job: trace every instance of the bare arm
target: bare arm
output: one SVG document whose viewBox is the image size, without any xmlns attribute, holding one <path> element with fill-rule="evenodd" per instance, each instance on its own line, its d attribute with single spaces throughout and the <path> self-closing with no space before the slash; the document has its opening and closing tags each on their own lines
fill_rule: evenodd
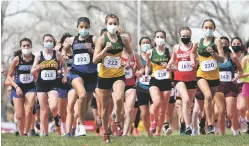
<svg viewBox="0 0 249 146">
<path fill-rule="evenodd" d="M 213 53 L 211 54 L 215 59 L 219 61 L 224 62 L 224 54 L 222 44 L 220 38 L 216 38 L 215 40 L 215 44 L 217 48 L 218 52 L 218 55 L 217 53 Z"/>
<path fill-rule="evenodd" d="M 111 48 L 111 43 L 108 43 L 104 49 L 102 51 L 102 49 L 104 46 L 104 36 L 100 36 L 97 40 L 95 47 L 95 48 L 93 56 L 93 63 L 95 64 L 99 63 L 99 62 L 102 58 L 106 52 L 107 50 Z"/>
<path fill-rule="evenodd" d="M 40 53 L 37 53 L 35 56 L 34 62 L 31 70 L 31 74 L 34 76 L 36 76 L 36 73 L 41 69 L 39 65 L 40 57 Z"/>
<path fill-rule="evenodd" d="M 150 51 L 149 49 L 146 53 L 146 62 L 145 71 L 145 75 L 148 75 L 150 71 L 151 65 L 151 61 L 150 57 L 152 53 L 152 48 Z"/>
<path fill-rule="evenodd" d="M 72 46 L 72 43 L 74 39 L 74 37 L 69 37 L 71 38 L 66 38 L 65 40 L 64 47 L 62 49 L 62 53 L 61 51 L 62 56 L 66 56 L 69 51 L 69 50 Z"/>
<path fill-rule="evenodd" d="M 68 73 L 67 65 L 62 57 L 62 56 L 60 52 L 56 52 L 56 55 L 58 60 L 61 64 L 63 68 L 64 73 L 64 77 L 67 77 Z"/>
<path fill-rule="evenodd" d="M 179 45 L 175 45 L 173 48 L 173 50 L 170 61 L 168 62 L 167 69 L 171 71 L 175 71 L 176 67 L 176 56 L 177 48 L 179 48 Z"/>
<path fill-rule="evenodd" d="M 13 77 L 15 72 L 15 70 L 19 62 L 19 59 L 17 55 L 13 60 L 10 66 L 7 76 L 7 80 L 9 81 L 10 85 L 14 87 L 15 88 L 19 87 L 18 86 L 14 81 Z"/>
<path fill-rule="evenodd" d="M 197 64 L 195 60 L 197 52 L 197 47 L 198 49 L 199 42 L 194 42 L 193 45 L 193 47 L 190 53 L 190 59 L 192 67 L 193 67 Z"/>
<path fill-rule="evenodd" d="M 134 53 L 135 59 L 136 57 L 136 62 L 138 69 L 139 73 L 142 75 L 143 74 L 145 70 L 141 62 L 139 55 L 136 53 Z"/>
</svg>

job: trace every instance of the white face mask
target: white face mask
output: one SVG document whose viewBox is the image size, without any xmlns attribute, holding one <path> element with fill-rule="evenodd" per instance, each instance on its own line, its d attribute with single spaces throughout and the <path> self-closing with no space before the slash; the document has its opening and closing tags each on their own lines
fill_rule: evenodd
<svg viewBox="0 0 249 146">
<path fill-rule="evenodd" d="M 116 25 L 107 25 L 107 28 L 108 32 L 112 33 L 110 34 L 115 34 L 117 32 L 118 26 Z"/>
<path fill-rule="evenodd" d="M 157 46 L 161 46 L 165 45 L 165 40 L 162 38 L 157 38 L 156 37 L 155 42 Z"/>
<path fill-rule="evenodd" d="M 27 55 L 31 54 L 32 53 L 32 49 L 22 49 L 22 54 Z"/>
</svg>

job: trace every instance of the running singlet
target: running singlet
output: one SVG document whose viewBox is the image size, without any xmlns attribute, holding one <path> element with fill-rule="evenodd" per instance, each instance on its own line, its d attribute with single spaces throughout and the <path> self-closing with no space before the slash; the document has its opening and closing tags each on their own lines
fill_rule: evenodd
<svg viewBox="0 0 249 146">
<path fill-rule="evenodd" d="M 247 63 L 245 68 L 244 71 L 243 69 L 244 73 L 249 73 L 249 64 Z M 241 79 L 242 82 L 246 82 L 249 83 L 249 76 L 242 78 Z"/>
<path fill-rule="evenodd" d="M 191 49 L 190 47 L 187 51 L 183 51 L 180 46 L 179 44 L 179 47 L 176 53 L 177 66 L 177 70 L 175 72 L 174 80 L 180 81 L 184 81 L 186 82 L 191 81 L 195 81 L 196 79 L 196 68 L 192 68 L 191 65 L 190 56 L 190 52 L 193 46 L 193 44 L 191 44 Z"/>
<path fill-rule="evenodd" d="M 56 52 L 57 51 L 53 50 L 53 55 L 51 59 L 50 60 L 46 60 L 43 55 L 43 51 L 40 52 L 40 58 L 39 65 L 45 66 L 40 70 L 37 82 L 47 82 L 56 81 L 57 75 L 57 71 L 59 67 L 59 65 L 58 61 L 56 57 Z"/>
<path fill-rule="evenodd" d="M 31 71 L 34 60 L 34 55 L 32 55 L 32 60 L 31 60 L 28 62 L 27 62 L 23 59 L 22 55 L 17 56 L 19 57 L 19 62 L 17 66 L 15 71 L 15 75 L 14 80 L 16 84 L 21 85 L 34 84 L 34 78 L 32 74 L 29 72 Z"/>
<path fill-rule="evenodd" d="M 204 40 L 204 38 L 201 39 L 199 44 L 197 52 L 198 52 L 199 60 L 199 65 L 197 73 L 197 77 L 200 77 L 209 80 L 218 80 L 219 78 L 219 70 L 217 61 L 211 54 L 206 51 L 206 48 L 209 47 L 213 48 L 213 49 L 216 53 L 218 52 L 214 42 L 215 38 L 213 36 L 213 38 L 209 45 L 208 46 L 204 46 L 203 42 Z"/>
<path fill-rule="evenodd" d="M 120 35 L 117 35 L 118 40 L 115 43 L 111 42 L 112 45 L 112 49 L 108 50 L 104 56 L 103 56 L 101 64 L 99 70 L 98 76 L 102 78 L 113 78 L 123 76 L 125 75 L 124 70 L 124 68 L 122 64 L 121 59 L 123 48 L 124 44 L 123 46 L 122 40 Z M 110 42 L 109 38 L 108 38 L 107 34 L 104 34 L 104 47 L 106 46 L 107 42 Z"/>
<path fill-rule="evenodd" d="M 130 61 L 130 65 L 129 69 L 124 69 L 125 73 L 125 80 L 126 86 L 130 86 L 135 85 L 136 81 L 135 76 L 135 72 L 134 68 L 136 65 L 135 57 L 134 54 Z M 125 64 L 127 62 L 127 58 L 122 57 L 122 64 Z"/>
<path fill-rule="evenodd" d="M 159 55 L 156 50 L 155 47 L 152 51 L 151 58 L 152 71 L 152 75 L 151 76 L 158 80 L 171 79 L 171 72 L 168 72 L 165 67 L 161 66 L 161 63 L 165 62 L 168 63 L 170 59 L 169 51 L 168 48 L 165 48 L 165 53 L 163 55 Z"/>
<path fill-rule="evenodd" d="M 233 79 L 235 75 L 234 76 L 235 72 L 234 65 L 230 57 L 230 55 L 229 55 L 226 62 L 224 63 L 218 62 L 219 68 L 220 81 L 223 82 L 232 82 L 232 78 Z"/>
<path fill-rule="evenodd" d="M 95 47 L 92 39 L 93 37 L 94 36 L 90 35 L 87 40 L 79 40 L 79 36 L 75 36 L 72 46 L 73 54 L 73 59 L 72 70 L 75 70 L 82 73 L 92 73 L 97 71 L 97 65 L 92 63 L 93 58 L 93 54 L 89 52 L 88 48 L 87 50 L 87 46 L 89 43 L 92 47 L 93 48 Z"/>
</svg>

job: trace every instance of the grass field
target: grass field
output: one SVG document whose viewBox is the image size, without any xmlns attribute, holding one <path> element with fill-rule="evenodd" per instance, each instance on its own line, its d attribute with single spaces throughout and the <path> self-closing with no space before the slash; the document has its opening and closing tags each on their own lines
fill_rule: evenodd
<svg viewBox="0 0 249 146">
<path fill-rule="evenodd" d="M 215 136 L 211 135 L 205 136 L 198 136 L 194 137 L 190 136 L 184 136 L 174 135 L 166 137 L 167 136 L 155 137 L 149 137 L 143 136 L 135 137 L 131 136 L 121 137 L 117 137 L 111 136 L 111 143 L 102 144 L 102 137 L 89 136 L 85 137 L 70 137 L 72 138 L 64 137 L 59 137 L 51 134 L 47 137 L 17 137 L 12 134 L 1 134 L 2 141 L 1 146 L 97 146 L 101 145 L 112 146 L 191 146 L 199 146 L 203 145 L 216 146 L 249 146 L 249 135 L 242 134 L 242 135 L 236 137 L 231 135 L 221 136 Z M 92 135 L 91 133 L 87 135 Z"/>
</svg>

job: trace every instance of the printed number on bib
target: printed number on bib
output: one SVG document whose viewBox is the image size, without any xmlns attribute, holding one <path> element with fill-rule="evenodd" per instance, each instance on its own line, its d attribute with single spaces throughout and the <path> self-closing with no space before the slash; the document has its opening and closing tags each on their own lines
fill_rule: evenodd
<svg viewBox="0 0 249 146">
<path fill-rule="evenodd" d="M 225 82 L 231 82 L 232 80 L 232 73 L 229 71 L 222 71 L 218 74 L 220 74 L 220 81 Z"/>
<path fill-rule="evenodd" d="M 143 75 L 143 76 L 139 78 L 139 82 L 144 85 L 149 85 L 149 84 L 151 77 L 152 76 L 147 76 Z"/>
<path fill-rule="evenodd" d="M 170 75 L 168 71 L 165 70 L 167 69 L 161 69 L 163 70 L 159 70 L 155 72 L 155 77 L 158 81 L 159 80 L 169 79 L 170 76 L 168 75 Z"/>
<path fill-rule="evenodd" d="M 41 78 L 44 80 L 55 80 L 56 78 L 56 71 L 54 70 L 45 70 L 41 71 Z"/>
<path fill-rule="evenodd" d="M 87 53 L 83 53 L 81 54 L 76 54 L 74 57 L 74 64 L 77 65 L 85 65 L 90 63 L 90 55 Z"/>
<path fill-rule="evenodd" d="M 120 68 L 121 64 L 121 62 L 120 57 L 118 57 L 106 56 L 104 59 L 104 66 L 107 68 Z"/>
<path fill-rule="evenodd" d="M 131 68 L 127 69 L 125 69 L 125 78 L 128 79 L 132 78 L 133 74 L 133 72 Z"/>
<path fill-rule="evenodd" d="M 19 79 L 21 83 L 26 84 L 33 82 L 33 75 L 29 74 L 20 74 Z"/>
<path fill-rule="evenodd" d="M 202 62 L 201 63 L 201 70 L 204 71 L 212 71 L 217 69 L 217 64 L 216 60 L 212 60 L 214 59 L 210 60 L 206 60 Z"/>
<path fill-rule="evenodd" d="M 178 64 L 178 70 L 181 71 L 192 71 L 193 69 L 191 66 L 191 61 L 180 61 Z"/>
</svg>

